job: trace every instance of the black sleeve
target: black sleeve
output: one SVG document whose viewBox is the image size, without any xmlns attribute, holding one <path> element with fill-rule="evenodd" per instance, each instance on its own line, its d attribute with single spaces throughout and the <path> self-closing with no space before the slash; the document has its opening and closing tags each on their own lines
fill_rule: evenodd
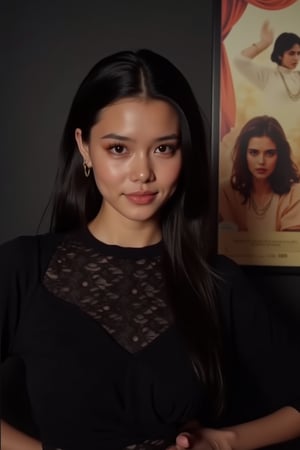
<svg viewBox="0 0 300 450">
<path fill-rule="evenodd" d="M 239 267 L 227 258 L 220 258 L 218 265 L 218 271 L 223 279 L 219 284 L 220 290 L 220 299 L 228 345 L 231 349 L 232 363 L 235 371 L 234 360 L 244 370 L 240 373 L 247 373 L 249 378 L 260 390 L 262 399 L 267 402 L 269 411 L 273 411 L 284 406 L 291 406 L 300 411 L 300 340 L 298 335 L 290 330 L 287 323 L 266 301 L 253 287 Z"/>
<path fill-rule="evenodd" d="M 19 237 L 0 246 L 0 339 L 1 363 L 11 354 L 13 345 L 14 338 L 23 309 L 26 305 L 26 298 L 30 288 L 32 271 L 34 271 L 34 264 L 33 262 L 36 257 L 36 238 L 32 237 Z"/>
</svg>

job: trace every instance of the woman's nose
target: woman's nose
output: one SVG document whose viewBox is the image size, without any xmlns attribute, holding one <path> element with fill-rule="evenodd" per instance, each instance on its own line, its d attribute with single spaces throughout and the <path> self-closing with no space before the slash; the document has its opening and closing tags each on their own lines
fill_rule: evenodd
<svg viewBox="0 0 300 450">
<path fill-rule="evenodd" d="M 262 153 L 261 153 L 258 158 L 259 165 L 260 164 L 264 164 L 265 160 L 264 154 Z"/>
<path fill-rule="evenodd" d="M 135 182 L 137 181 L 143 183 L 149 182 L 154 180 L 155 176 L 153 171 L 151 162 L 148 157 L 149 156 L 141 155 L 137 155 L 132 162 L 132 164 L 130 168 L 130 180 Z"/>
</svg>

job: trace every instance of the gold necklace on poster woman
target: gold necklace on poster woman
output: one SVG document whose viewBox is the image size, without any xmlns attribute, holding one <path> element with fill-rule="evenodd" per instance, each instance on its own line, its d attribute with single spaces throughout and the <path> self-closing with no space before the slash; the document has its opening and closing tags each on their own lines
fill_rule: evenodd
<svg viewBox="0 0 300 450">
<path fill-rule="evenodd" d="M 250 205 L 257 217 L 262 218 L 264 217 L 266 213 L 269 209 L 271 205 L 274 195 L 274 193 L 272 193 L 270 198 L 266 203 L 264 206 L 258 206 L 253 197 L 254 196 L 250 196 Z"/>
<path fill-rule="evenodd" d="M 288 95 L 291 100 L 296 101 L 300 99 L 300 86 L 297 92 L 293 93 L 290 89 L 285 78 L 283 73 L 278 68 L 278 72 L 280 76 L 285 87 L 286 91 Z M 299 85 L 300 83 L 300 73 L 298 73 L 299 77 Z"/>
</svg>

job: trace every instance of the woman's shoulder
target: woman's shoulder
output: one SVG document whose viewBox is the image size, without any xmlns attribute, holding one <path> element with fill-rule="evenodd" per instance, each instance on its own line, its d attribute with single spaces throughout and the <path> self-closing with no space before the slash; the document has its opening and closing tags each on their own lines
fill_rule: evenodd
<svg viewBox="0 0 300 450">
<path fill-rule="evenodd" d="M 296 182 L 291 185 L 289 192 L 286 193 L 280 196 L 279 202 L 284 205 L 299 202 L 300 198 L 300 182 Z"/>
<path fill-rule="evenodd" d="M 233 62 L 236 67 L 242 71 L 242 73 L 245 69 L 246 71 L 250 69 L 252 71 L 254 70 L 258 72 L 262 72 L 268 75 L 276 73 L 276 69 L 274 67 L 263 64 L 258 63 L 253 57 L 253 59 L 240 53 L 233 57 Z"/>
<path fill-rule="evenodd" d="M 241 196 L 240 192 L 236 189 L 234 188 L 232 184 L 231 179 L 224 179 L 226 180 L 221 180 L 220 185 L 220 192 L 223 192 L 225 195 L 230 196 L 234 196 L 240 198 Z"/>
<path fill-rule="evenodd" d="M 292 184 L 290 192 L 292 196 L 296 196 L 298 200 L 300 197 L 300 182 L 296 182 Z"/>
<path fill-rule="evenodd" d="M 277 214 L 279 222 L 279 226 L 281 231 L 299 231 L 300 227 L 300 183 L 294 183 L 291 187 L 289 192 L 280 196 L 278 205 L 278 209 Z"/>
<path fill-rule="evenodd" d="M 5 242 L 0 245 L 0 261 L 1 267 L 6 267 L 9 269 L 15 268 L 16 269 L 27 269 L 32 267 L 33 262 L 41 262 L 46 257 L 51 254 L 58 244 L 63 238 L 63 234 L 53 233 L 48 233 L 33 235 L 21 235 Z"/>
<path fill-rule="evenodd" d="M 23 253 L 24 251 L 31 250 L 35 247 L 43 246 L 47 246 L 59 242 L 63 238 L 64 234 L 62 233 L 57 233 L 47 232 L 49 233 L 30 235 L 20 235 L 16 237 L 4 242 L 0 244 L 0 248 L 1 252 L 12 252 L 19 253 L 17 252 Z"/>
</svg>

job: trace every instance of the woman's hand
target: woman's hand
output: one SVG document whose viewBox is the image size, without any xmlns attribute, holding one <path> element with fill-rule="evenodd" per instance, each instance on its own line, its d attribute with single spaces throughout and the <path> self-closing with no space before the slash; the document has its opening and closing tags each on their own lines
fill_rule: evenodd
<svg viewBox="0 0 300 450">
<path fill-rule="evenodd" d="M 202 428 L 198 426 L 198 427 L 190 431 L 184 431 L 179 434 L 176 439 L 176 444 L 168 448 L 167 450 L 186 450 L 184 449 L 193 450 L 233 450 L 235 441 L 235 433 L 231 431 L 213 429 L 209 428 Z"/>
<path fill-rule="evenodd" d="M 226 429 L 222 429 L 202 428 L 199 423 L 194 421 L 186 425 L 176 439 L 176 443 L 166 450 L 232 450 L 236 449 L 245 450 L 263 448 L 291 440 L 300 437 L 300 412 L 293 407 L 286 406 L 266 416 L 248 422 L 235 425 Z"/>
<path fill-rule="evenodd" d="M 270 21 L 265 21 L 262 26 L 260 33 L 260 41 L 264 48 L 265 48 L 271 45 L 274 39 L 274 33 L 272 28 L 270 27 L 269 22 Z"/>
<path fill-rule="evenodd" d="M 269 25 L 269 21 L 265 21 L 262 25 L 260 32 L 260 38 L 259 42 L 251 44 L 251 46 L 246 48 L 242 50 L 241 54 L 246 57 L 252 59 L 254 58 L 262 52 L 271 45 L 274 39 L 274 35 L 273 30 Z"/>
</svg>

